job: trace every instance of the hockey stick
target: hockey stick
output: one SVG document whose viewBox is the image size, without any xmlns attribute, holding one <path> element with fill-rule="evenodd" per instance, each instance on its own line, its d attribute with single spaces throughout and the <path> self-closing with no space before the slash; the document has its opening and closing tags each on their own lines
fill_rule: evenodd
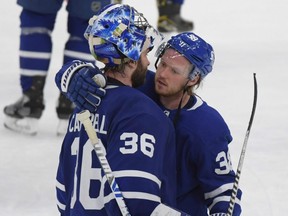
<svg viewBox="0 0 288 216">
<path fill-rule="evenodd" d="M 239 186 L 239 181 L 242 169 L 245 154 L 248 140 L 251 128 L 253 121 L 257 103 L 257 90 L 258 92 L 257 86 L 256 73 L 253 74 L 254 82 L 254 97 L 252 110 L 248 126 L 245 137 L 241 153 L 240 158 L 238 164 L 237 171 L 234 184 L 233 186 L 232 193 L 230 200 L 229 205 L 227 216 L 232 216 L 233 211 L 236 200 L 236 197 Z"/>
<path fill-rule="evenodd" d="M 90 114 L 89 110 L 85 110 L 77 114 L 77 116 L 78 120 L 83 124 L 87 134 L 93 146 L 100 163 L 103 170 L 107 178 L 107 180 L 114 195 L 119 208 L 123 216 L 130 216 L 130 214 L 126 205 L 121 191 L 120 190 L 118 185 L 113 174 L 110 166 L 105 155 L 101 145 L 100 146 L 99 141 L 97 135 L 90 119 L 89 120 Z"/>
</svg>

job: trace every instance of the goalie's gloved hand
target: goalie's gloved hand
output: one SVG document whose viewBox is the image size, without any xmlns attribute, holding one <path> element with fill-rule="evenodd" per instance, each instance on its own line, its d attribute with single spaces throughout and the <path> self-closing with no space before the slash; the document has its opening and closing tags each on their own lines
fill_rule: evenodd
<svg viewBox="0 0 288 216">
<path fill-rule="evenodd" d="M 62 93 L 70 100 L 81 110 L 87 109 L 91 112 L 96 111 L 101 102 L 101 98 L 104 97 L 106 92 L 104 88 L 106 85 L 106 79 L 102 72 L 98 67 L 91 63 L 83 62 L 78 60 L 74 60 L 74 61 L 66 63 L 57 73 L 55 77 L 55 81 L 57 86 Z"/>
</svg>

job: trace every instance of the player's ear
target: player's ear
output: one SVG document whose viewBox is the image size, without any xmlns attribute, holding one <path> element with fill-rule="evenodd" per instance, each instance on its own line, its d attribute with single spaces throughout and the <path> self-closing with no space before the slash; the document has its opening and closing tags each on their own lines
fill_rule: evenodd
<svg viewBox="0 0 288 216">
<path fill-rule="evenodd" d="M 187 84 L 188 87 L 191 87 L 199 83 L 200 79 L 200 75 L 196 75 L 195 77 L 194 75 L 194 78 L 189 80 Z"/>
<path fill-rule="evenodd" d="M 200 77 L 201 76 L 197 75 L 192 79 L 189 79 L 186 85 L 185 90 L 187 91 L 188 95 L 193 95 L 193 90 L 195 86 L 199 85 L 200 81 Z"/>
</svg>

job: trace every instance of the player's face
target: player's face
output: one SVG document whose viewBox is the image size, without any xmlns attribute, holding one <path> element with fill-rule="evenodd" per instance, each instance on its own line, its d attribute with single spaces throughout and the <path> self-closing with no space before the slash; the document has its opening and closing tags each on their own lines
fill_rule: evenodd
<svg viewBox="0 0 288 216">
<path fill-rule="evenodd" d="M 136 88 L 144 84 L 146 76 L 146 74 L 148 67 L 150 63 L 147 57 L 148 51 L 149 50 L 142 52 L 142 53 L 138 62 L 137 63 L 137 67 L 133 74 L 132 75 L 131 79 L 132 83 L 132 87 Z"/>
<path fill-rule="evenodd" d="M 183 89 L 184 89 L 188 81 L 189 81 L 188 76 L 192 68 L 192 66 L 188 60 L 176 51 L 172 49 L 167 49 L 164 54 L 161 58 L 160 62 L 156 71 L 155 80 L 155 89 L 157 93 L 162 96 L 168 96 L 166 97 L 172 96 L 181 97 L 183 93 Z"/>
</svg>

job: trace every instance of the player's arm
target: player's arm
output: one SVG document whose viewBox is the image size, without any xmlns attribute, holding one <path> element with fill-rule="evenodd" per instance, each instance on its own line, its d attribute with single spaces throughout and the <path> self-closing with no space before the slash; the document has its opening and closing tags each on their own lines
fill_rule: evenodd
<svg viewBox="0 0 288 216">
<path fill-rule="evenodd" d="M 223 136 L 222 138 L 210 140 L 211 144 L 209 148 L 202 149 L 201 153 L 201 158 L 202 162 L 203 162 L 199 168 L 200 172 L 198 174 L 198 179 L 201 179 L 201 186 L 205 192 L 204 196 L 211 216 L 216 215 L 225 215 L 228 210 L 230 198 L 232 194 L 233 184 L 235 180 L 235 173 L 233 170 L 230 156 L 228 146 L 228 141 Z M 241 212 L 241 208 L 240 201 L 242 193 L 241 190 L 238 190 L 236 202 L 234 210 L 233 216 L 238 216 Z M 213 148 L 210 147 L 213 146 Z"/>
<path fill-rule="evenodd" d="M 105 95 L 106 91 L 103 87 L 106 86 L 106 80 L 102 72 L 93 64 L 76 60 L 71 62 L 66 63 L 57 73 L 55 77 L 55 82 L 60 91 L 68 98 L 81 110 L 89 110 L 90 112 L 94 112 L 100 104 L 102 99 Z M 146 76 L 146 80 L 144 84 L 137 89 L 142 92 L 155 101 L 158 97 L 154 89 L 154 82 L 155 72 L 148 70 Z M 100 77 L 101 81 L 101 86 L 99 82 L 95 82 L 94 76 Z"/>
</svg>

